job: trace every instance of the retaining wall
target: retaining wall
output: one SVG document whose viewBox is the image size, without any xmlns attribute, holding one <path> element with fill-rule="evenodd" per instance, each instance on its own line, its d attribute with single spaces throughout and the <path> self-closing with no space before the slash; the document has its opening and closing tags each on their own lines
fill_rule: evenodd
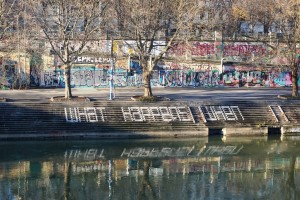
<svg viewBox="0 0 300 200">
<path fill-rule="evenodd" d="M 125 138 L 132 137 L 136 138 L 141 137 L 200 137 L 207 136 L 212 133 L 220 133 L 227 136 L 234 136 L 241 135 L 246 136 L 271 134 L 269 130 L 280 129 L 282 134 L 300 134 L 300 101 L 281 101 L 210 101 L 188 102 L 177 102 L 167 101 L 155 103 L 146 103 L 127 101 L 105 101 L 83 102 L 57 103 L 47 103 L 37 102 L 33 103 L 23 102 L 4 102 L 0 103 L 0 139 L 6 139 L 29 138 L 67 138 L 76 137 Z"/>
</svg>

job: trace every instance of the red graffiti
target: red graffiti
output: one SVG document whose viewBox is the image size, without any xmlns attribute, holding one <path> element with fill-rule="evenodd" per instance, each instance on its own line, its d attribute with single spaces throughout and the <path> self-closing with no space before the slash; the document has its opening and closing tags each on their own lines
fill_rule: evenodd
<svg viewBox="0 0 300 200">
<path fill-rule="evenodd" d="M 211 55 L 215 53 L 215 48 L 213 43 L 209 44 L 210 43 L 205 43 L 195 42 L 191 48 L 191 52 L 192 56 L 202 56 Z"/>
<path fill-rule="evenodd" d="M 168 55 L 171 56 L 183 56 L 187 54 L 187 55 L 196 56 L 206 56 L 213 55 L 219 53 L 221 53 L 223 48 L 223 56 L 248 56 L 255 55 L 260 56 L 267 55 L 267 50 L 265 46 L 260 44 L 247 44 L 249 43 L 241 44 L 233 44 L 235 43 L 229 44 L 225 44 L 217 43 L 198 42 L 194 42 L 190 45 L 182 44 L 183 43 L 174 44 L 170 50 L 168 51 Z"/>
<path fill-rule="evenodd" d="M 251 54 L 258 55 L 266 55 L 267 51 L 266 48 L 261 45 L 252 45 L 244 44 L 246 45 L 237 44 L 238 45 L 234 44 L 230 45 L 225 45 L 224 47 L 223 56 L 238 56 L 253 55 Z"/>
</svg>

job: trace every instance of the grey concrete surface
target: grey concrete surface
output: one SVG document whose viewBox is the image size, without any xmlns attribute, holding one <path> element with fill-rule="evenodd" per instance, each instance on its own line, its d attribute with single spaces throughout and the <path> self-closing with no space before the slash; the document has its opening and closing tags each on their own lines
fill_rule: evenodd
<svg viewBox="0 0 300 200">
<path fill-rule="evenodd" d="M 179 87 L 173 88 L 162 88 L 153 88 L 153 94 L 156 95 L 166 97 L 172 100 L 195 101 L 200 100 L 247 100 L 263 100 L 270 99 L 268 100 L 277 99 L 277 95 L 282 95 L 291 94 L 291 88 L 183 88 Z M 40 88 L 38 89 L 14 90 L 0 90 L 0 98 L 4 98 L 8 99 L 12 101 L 33 101 L 31 102 L 40 101 L 49 101 L 50 98 L 56 96 L 64 96 L 64 88 Z M 98 100 L 109 100 L 109 88 L 73 88 L 72 92 L 74 96 L 83 96 Z M 131 96 L 139 95 L 143 95 L 143 88 L 115 88 L 115 101 L 122 100 L 129 100 Z"/>
</svg>

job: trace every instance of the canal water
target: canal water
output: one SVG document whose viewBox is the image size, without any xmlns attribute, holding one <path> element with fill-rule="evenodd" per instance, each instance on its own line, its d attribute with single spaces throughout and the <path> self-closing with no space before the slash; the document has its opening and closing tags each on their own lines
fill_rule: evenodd
<svg viewBox="0 0 300 200">
<path fill-rule="evenodd" d="M 80 200 L 113 199 L 131 200 L 136 199 L 168 199 L 172 200 L 199 199 L 300 199 L 300 137 L 273 138 L 269 137 L 247 138 L 240 137 L 234 138 L 211 137 L 207 138 L 179 139 L 113 140 L 55 141 L 0 141 L 0 200 L 13 200 L 28 199 L 32 200 L 61 199 L 76 199 Z"/>
</svg>

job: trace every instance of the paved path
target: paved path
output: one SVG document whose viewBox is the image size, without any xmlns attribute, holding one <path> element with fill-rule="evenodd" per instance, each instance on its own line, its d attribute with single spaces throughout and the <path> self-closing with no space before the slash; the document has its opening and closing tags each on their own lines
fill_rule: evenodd
<svg viewBox="0 0 300 200">
<path fill-rule="evenodd" d="M 291 94 L 291 88 L 182 88 L 179 87 L 175 88 L 153 88 L 153 94 L 169 98 L 173 100 L 198 101 L 199 99 L 204 100 L 256 100 L 277 99 L 277 95 Z M 13 90 L 0 90 L 0 98 L 5 98 L 10 99 L 13 101 L 48 101 L 50 97 L 57 96 L 64 96 L 64 88 L 43 88 L 41 89 Z M 83 96 L 99 100 L 109 100 L 109 89 L 105 88 L 73 88 L 72 91 L 73 95 L 78 96 Z M 116 88 L 116 100 L 129 100 L 131 96 L 143 94 L 143 88 Z"/>
</svg>

